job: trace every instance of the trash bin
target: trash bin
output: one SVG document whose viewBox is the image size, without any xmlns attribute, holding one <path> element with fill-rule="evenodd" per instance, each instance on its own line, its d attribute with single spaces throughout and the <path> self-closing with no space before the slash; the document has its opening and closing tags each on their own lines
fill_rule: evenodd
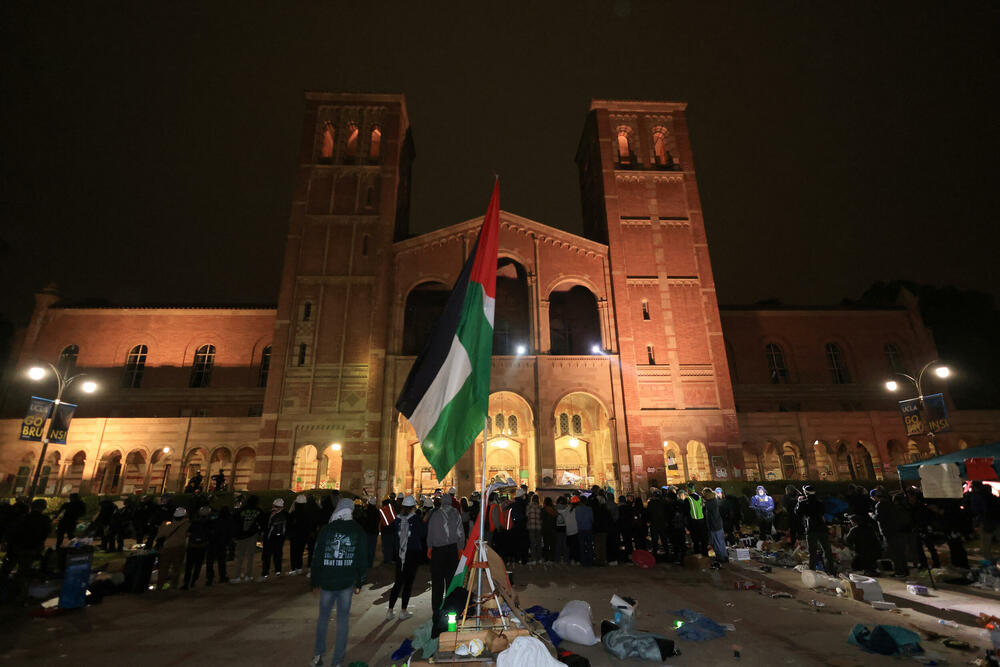
<svg viewBox="0 0 1000 667">
<path fill-rule="evenodd" d="M 93 548 L 89 546 L 67 548 L 63 583 L 59 600 L 59 607 L 66 609 L 83 608 L 86 603 L 86 595 L 90 580 L 93 555 Z"/>
<path fill-rule="evenodd" d="M 152 571 L 155 563 L 157 552 L 152 550 L 137 550 L 127 557 L 123 571 L 124 578 L 123 591 L 129 593 L 143 593 L 147 591 L 150 583 Z"/>
</svg>

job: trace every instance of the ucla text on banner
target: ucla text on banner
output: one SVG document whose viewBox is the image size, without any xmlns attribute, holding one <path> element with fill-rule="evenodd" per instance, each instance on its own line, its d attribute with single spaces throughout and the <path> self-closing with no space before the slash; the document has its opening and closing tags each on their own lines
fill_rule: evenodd
<svg viewBox="0 0 1000 667">
<path fill-rule="evenodd" d="M 19 439 L 33 441 L 41 441 L 44 423 L 48 416 L 53 404 L 53 400 L 32 396 L 29 402 L 27 412 L 22 422 Z"/>
<path fill-rule="evenodd" d="M 66 403 L 59 403 L 53 412 L 48 434 L 48 441 L 55 444 L 66 444 L 67 435 L 70 422 L 74 414 L 77 405 Z"/>
<path fill-rule="evenodd" d="M 924 404 L 925 418 L 929 433 L 939 433 L 951 431 L 950 423 L 946 406 L 943 394 L 939 393 L 924 397 Z"/>
<path fill-rule="evenodd" d="M 925 434 L 926 430 L 921 410 L 921 398 L 914 398 L 905 400 L 899 402 L 899 409 L 903 419 L 906 430 L 906 434 L 909 436 Z"/>
</svg>

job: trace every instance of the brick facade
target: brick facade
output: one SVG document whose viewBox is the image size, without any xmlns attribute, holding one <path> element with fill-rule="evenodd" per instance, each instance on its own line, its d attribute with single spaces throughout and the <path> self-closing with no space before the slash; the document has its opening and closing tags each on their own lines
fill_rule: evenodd
<svg viewBox="0 0 1000 667">
<path fill-rule="evenodd" d="M 906 438 L 892 399 L 880 388 L 891 363 L 910 373 L 935 356 L 934 344 L 911 301 L 890 309 L 718 307 L 683 103 L 594 101 L 577 152 L 585 235 L 571 234 L 502 210 L 495 349 L 486 454 L 490 474 L 512 474 L 532 486 L 568 482 L 610 484 L 619 489 L 645 488 L 651 480 L 893 476 L 895 464 L 942 450 L 980 444 L 1000 436 L 1000 413 L 954 413 L 955 432 L 930 441 Z M 34 362 L 59 362 L 61 352 L 77 346 L 76 366 L 101 383 L 101 392 L 81 398 L 67 446 L 53 446 L 46 477 L 49 491 L 179 490 L 192 471 L 225 471 L 238 489 L 332 487 L 375 493 L 436 488 L 411 427 L 392 407 L 433 318 L 474 243 L 481 217 L 408 238 L 410 171 L 414 153 L 403 96 L 308 93 L 277 308 L 72 308 L 59 305 L 56 293 L 41 292 L 8 378 L 0 436 L 0 470 L 8 491 L 23 488 L 39 445 L 16 440 L 19 415 L 30 392 L 52 393 L 29 384 L 21 372 Z M 445 480 L 467 494 L 478 484 L 482 447 L 478 442 Z M 196 354 L 211 344 L 213 366 L 207 386 L 197 387 Z M 138 345 L 146 347 L 141 382 L 127 366 Z"/>
</svg>

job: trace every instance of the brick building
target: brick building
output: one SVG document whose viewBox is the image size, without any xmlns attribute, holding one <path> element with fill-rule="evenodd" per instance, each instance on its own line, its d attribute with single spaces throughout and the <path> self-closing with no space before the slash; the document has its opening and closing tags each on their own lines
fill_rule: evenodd
<svg viewBox="0 0 1000 667">
<path fill-rule="evenodd" d="M 651 480 L 888 478 L 897 464 L 952 448 L 976 445 L 1000 436 L 1000 413 L 955 411 L 952 434 L 907 439 L 892 398 L 881 387 L 891 369 L 913 373 L 936 355 L 933 341 L 911 300 L 889 309 L 718 306 L 683 103 L 593 101 L 577 152 L 585 234 L 578 236 L 502 210 L 492 388 L 486 450 L 488 470 L 522 479 L 531 486 L 572 482 L 610 484 L 620 489 L 645 488 Z M 18 441 L 19 418 L 31 388 L 22 371 L 36 361 L 81 369 L 100 383 L 101 392 L 81 399 L 66 446 L 52 446 L 42 474 L 49 492 L 178 490 L 196 469 L 210 475 L 222 469 L 236 488 L 340 487 L 356 492 L 417 491 L 455 484 L 463 494 L 477 486 L 482 447 L 479 441 L 441 484 L 434 478 L 412 429 L 392 405 L 475 239 L 481 217 L 417 236 L 409 235 L 410 172 L 415 155 L 403 96 L 308 93 L 277 308 L 85 308 L 63 305 L 53 290 L 42 291 L 11 366 L 0 429 L 0 491 L 22 492 L 37 461 L 38 444 Z"/>
</svg>

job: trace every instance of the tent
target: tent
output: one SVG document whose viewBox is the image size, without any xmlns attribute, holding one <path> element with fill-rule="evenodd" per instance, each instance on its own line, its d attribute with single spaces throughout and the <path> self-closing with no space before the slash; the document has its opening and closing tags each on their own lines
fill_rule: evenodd
<svg viewBox="0 0 1000 667">
<path fill-rule="evenodd" d="M 900 480 L 920 480 L 919 470 L 920 466 L 947 463 L 958 463 L 962 478 L 966 480 L 965 460 L 976 458 L 993 458 L 993 468 L 1000 473 L 1000 441 L 977 447 L 960 450 L 928 459 L 897 466 Z"/>
</svg>

